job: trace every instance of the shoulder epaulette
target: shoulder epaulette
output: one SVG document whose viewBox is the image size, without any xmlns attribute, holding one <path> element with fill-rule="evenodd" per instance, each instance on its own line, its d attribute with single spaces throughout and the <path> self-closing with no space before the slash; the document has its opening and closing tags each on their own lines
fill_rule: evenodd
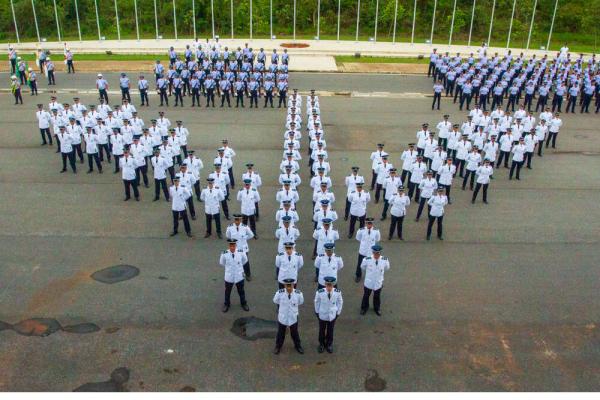
<svg viewBox="0 0 600 400">
<path fill-rule="evenodd" d="M 235 224 L 232 223 L 227 226 L 230 227 L 231 227 Z"/>
<path fill-rule="evenodd" d="M 278 253 L 279 257 L 280 256 L 284 255 L 284 253 Z"/>
<path fill-rule="evenodd" d="M 319 258 L 320 257 L 324 256 L 324 254 L 319 254 Z"/>
<path fill-rule="evenodd" d="M 340 292 L 341 294 L 341 290 L 336 288 L 333 290 L 336 292 Z"/>
<path fill-rule="evenodd" d="M 279 291 L 277 292 L 282 293 L 286 290 L 282 288 L 282 289 L 277 290 Z"/>
<path fill-rule="evenodd" d="M 225 249 L 223 252 L 222 250 L 222 254 L 226 254 L 227 252 Z"/>
<path fill-rule="evenodd" d="M 385 257 L 382 257 L 383 260 L 387 260 L 388 258 L 384 256 Z"/>
<path fill-rule="evenodd" d="M 296 289 L 294 291 L 299 294 L 303 293 L 300 291 L 301 290 Z"/>
<path fill-rule="evenodd" d="M 239 250 L 238 248 L 237 252 L 242 252 L 243 254 L 244 250 Z"/>
<path fill-rule="evenodd" d="M 367 259 L 367 260 L 372 258 L 369 256 L 368 256 L 364 258 Z"/>
<path fill-rule="evenodd" d="M 319 291 L 317 292 L 321 293 L 325 291 L 325 290 L 326 289 L 322 288 L 317 290 Z"/>
</svg>

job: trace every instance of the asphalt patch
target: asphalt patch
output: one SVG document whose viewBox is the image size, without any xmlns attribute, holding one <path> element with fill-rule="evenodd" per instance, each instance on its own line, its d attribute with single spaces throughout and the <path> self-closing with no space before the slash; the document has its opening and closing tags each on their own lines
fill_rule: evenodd
<svg viewBox="0 0 600 400">
<path fill-rule="evenodd" d="M 140 271 L 137 267 L 129 265 L 122 264 L 109 267 L 95 272 L 90 276 L 95 280 L 104 283 L 108 284 L 112 284 L 128 280 L 133 278 L 139 275 Z"/>
<path fill-rule="evenodd" d="M 385 390 L 387 384 L 385 380 L 381 378 L 376 370 L 369 370 L 369 371 L 365 379 L 364 386 L 366 391 L 373 392 L 379 392 Z"/>
<path fill-rule="evenodd" d="M 24 336 L 30 336 L 45 337 L 50 335 L 59 331 L 64 331 L 69 333 L 86 334 L 96 332 L 100 330 L 100 327 L 92 323 L 85 323 L 67 326 L 63 327 L 56 319 L 50 318 L 33 318 L 29 319 L 23 320 L 15 324 L 10 324 L 0 320 L 0 331 L 7 330 L 12 330 L 17 333 Z"/>
<path fill-rule="evenodd" d="M 278 327 L 276 321 L 263 319 L 251 316 L 252 317 L 245 317 L 234 320 L 231 332 L 242 339 L 253 341 L 259 339 L 271 339 L 276 337 Z"/>
<path fill-rule="evenodd" d="M 125 385 L 128 381 L 130 377 L 130 372 L 128 368 L 124 367 L 121 367 L 116 369 L 112 372 L 108 381 L 98 382 L 93 382 L 84 384 L 73 390 L 75 392 L 123 392 L 127 391 Z"/>
</svg>

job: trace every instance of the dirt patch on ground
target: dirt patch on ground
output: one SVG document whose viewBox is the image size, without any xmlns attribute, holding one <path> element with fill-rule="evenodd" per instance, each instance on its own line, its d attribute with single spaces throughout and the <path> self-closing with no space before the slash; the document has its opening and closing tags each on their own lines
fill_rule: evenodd
<svg viewBox="0 0 600 400">
<path fill-rule="evenodd" d="M 339 63 L 338 66 L 339 72 L 382 73 L 394 73 L 417 74 L 423 74 L 427 72 L 428 65 L 422 64 L 413 64 L 391 63 L 362 63 L 359 62 L 355 63 Z"/>
<path fill-rule="evenodd" d="M 91 72 L 95 73 L 102 72 L 120 72 L 124 71 L 131 72 L 141 72 L 150 73 L 152 72 L 154 63 L 151 61 L 114 61 L 108 60 L 106 61 L 75 61 L 76 72 Z M 66 72 L 66 66 L 61 62 L 56 62 L 56 72 Z M 0 72 L 9 72 L 9 67 L 8 63 L 0 63 Z M 39 73 L 39 70 L 34 63 L 30 63 L 30 67 Z"/>
<path fill-rule="evenodd" d="M 279 46 L 286 48 L 306 48 L 310 46 L 309 44 L 305 43 L 283 43 Z"/>
</svg>

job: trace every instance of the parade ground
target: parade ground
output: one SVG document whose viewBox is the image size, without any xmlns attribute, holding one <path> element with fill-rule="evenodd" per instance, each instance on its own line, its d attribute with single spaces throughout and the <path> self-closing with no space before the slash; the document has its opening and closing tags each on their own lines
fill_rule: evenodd
<svg viewBox="0 0 600 400">
<path fill-rule="evenodd" d="M 223 314 L 223 269 L 217 262 L 227 243 L 214 237 L 205 240 L 204 204 L 196 202 L 197 221 L 192 221 L 193 240 L 182 232 L 173 238 L 170 204 L 163 200 L 152 203 L 153 189 L 141 188 L 141 202 L 124 202 L 122 177 L 105 164 L 104 174 L 86 174 L 87 164 L 78 164 L 78 174 L 59 173 L 62 165 L 55 147 L 41 146 L 35 111 L 36 104 L 50 102 L 44 81 L 37 99 L 24 92 L 24 106 L 14 106 L 11 93 L 0 93 L 0 382 L 1 391 L 71 391 L 90 383 L 97 389 L 143 391 L 600 391 L 600 283 L 598 266 L 600 234 L 600 143 L 597 139 L 599 116 L 562 114 L 564 123 L 558 138 L 558 148 L 533 159 L 533 170 L 523 169 L 520 181 L 508 181 L 508 169 L 497 169 L 489 190 L 489 205 L 470 203 L 472 191 L 462 191 L 456 178 L 444 220 L 444 241 L 426 241 L 426 217 L 415 223 L 416 203 L 410 206 L 404 224 L 404 241 L 382 239 L 383 253 L 391 262 L 382 293 L 382 315 L 359 315 L 363 286 L 353 281 L 359 242 L 347 238 L 348 222 L 343 221 L 344 179 L 355 164 L 370 184 L 370 153 L 383 141 L 391 162 L 401 169 L 400 155 L 424 121 L 434 128 L 446 112 L 454 123 L 466 121 L 466 113 L 444 98 L 441 111 L 431 111 L 432 81 L 424 76 L 291 73 L 290 88 L 318 90 L 339 219 L 334 225 L 342 237 L 335 246 L 345 265 L 338 277 L 345 305 L 337 323 L 333 354 L 316 352 L 318 326 L 312 301 L 315 293 L 311 212 L 306 133 L 303 128 L 299 214 L 301 235 L 296 248 L 305 256 L 298 287 L 306 297 L 300 309 L 299 331 L 306 354 L 297 354 L 288 335 L 281 354 L 274 356 L 276 308 L 272 301 L 277 286 L 273 262 L 277 253 L 275 214 L 285 117 L 284 109 L 257 109 L 218 108 L 191 108 L 188 96 L 184 108 L 163 108 L 172 123 L 181 118 L 190 132 L 189 146 L 204 163 L 200 181 L 204 187 L 217 148 L 226 137 L 237 153 L 234 166 L 237 190 L 245 162 L 253 162 L 262 179 L 258 240 L 249 241 L 253 280 L 245 284 L 250 312 L 243 311 L 234 290 L 230 312 Z M 94 74 L 61 75 L 57 76 L 58 101 L 71 103 L 75 95 L 85 104 L 98 104 Z M 137 93 L 131 97 L 146 125 L 158 115 L 158 97 L 152 93 L 149 107 L 140 107 Z M 370 203 L 367 210 L 385 239 L 390 221 L 379 221 L 383 204 Z M 239 212 L 239 204 L 232 195 L 229 210 Z M 113 89 L 117 84 L 117 74 L 106 74 Z M 120 95 L 110 93 L 110 105 L 120 103 Z"/>
</svg>

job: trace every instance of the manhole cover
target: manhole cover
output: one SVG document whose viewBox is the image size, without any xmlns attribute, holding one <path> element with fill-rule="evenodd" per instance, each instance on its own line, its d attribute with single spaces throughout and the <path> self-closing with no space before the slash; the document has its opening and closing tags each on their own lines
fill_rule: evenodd
<svg viewBox="0 0 600 400">
<path fill-rule="evenodd" d="M 276 321 L 269 320 L 253 317 L 245 317 L 235 320 L 231 329 L 231 332 L 242 339 L 254 341 L 258 339 L 275 338 L 277 333 L 278 326 Z"/>
<path fill-rule="evenodd" d="M 94 280 L 104 283 L 109 284 L 120 282 L 131 279 L 139 275 L 140 271 L 137 267 L 129 265 L 117 265 L 110 267 L 94 272 L 91 276 Z"/>
<path fill-rule="evenodd" d="M 279 46 L 286 48 L 306 48 L 310 46 L 309 44 L 305 43 L 283 43 Z"/>
</svg>

